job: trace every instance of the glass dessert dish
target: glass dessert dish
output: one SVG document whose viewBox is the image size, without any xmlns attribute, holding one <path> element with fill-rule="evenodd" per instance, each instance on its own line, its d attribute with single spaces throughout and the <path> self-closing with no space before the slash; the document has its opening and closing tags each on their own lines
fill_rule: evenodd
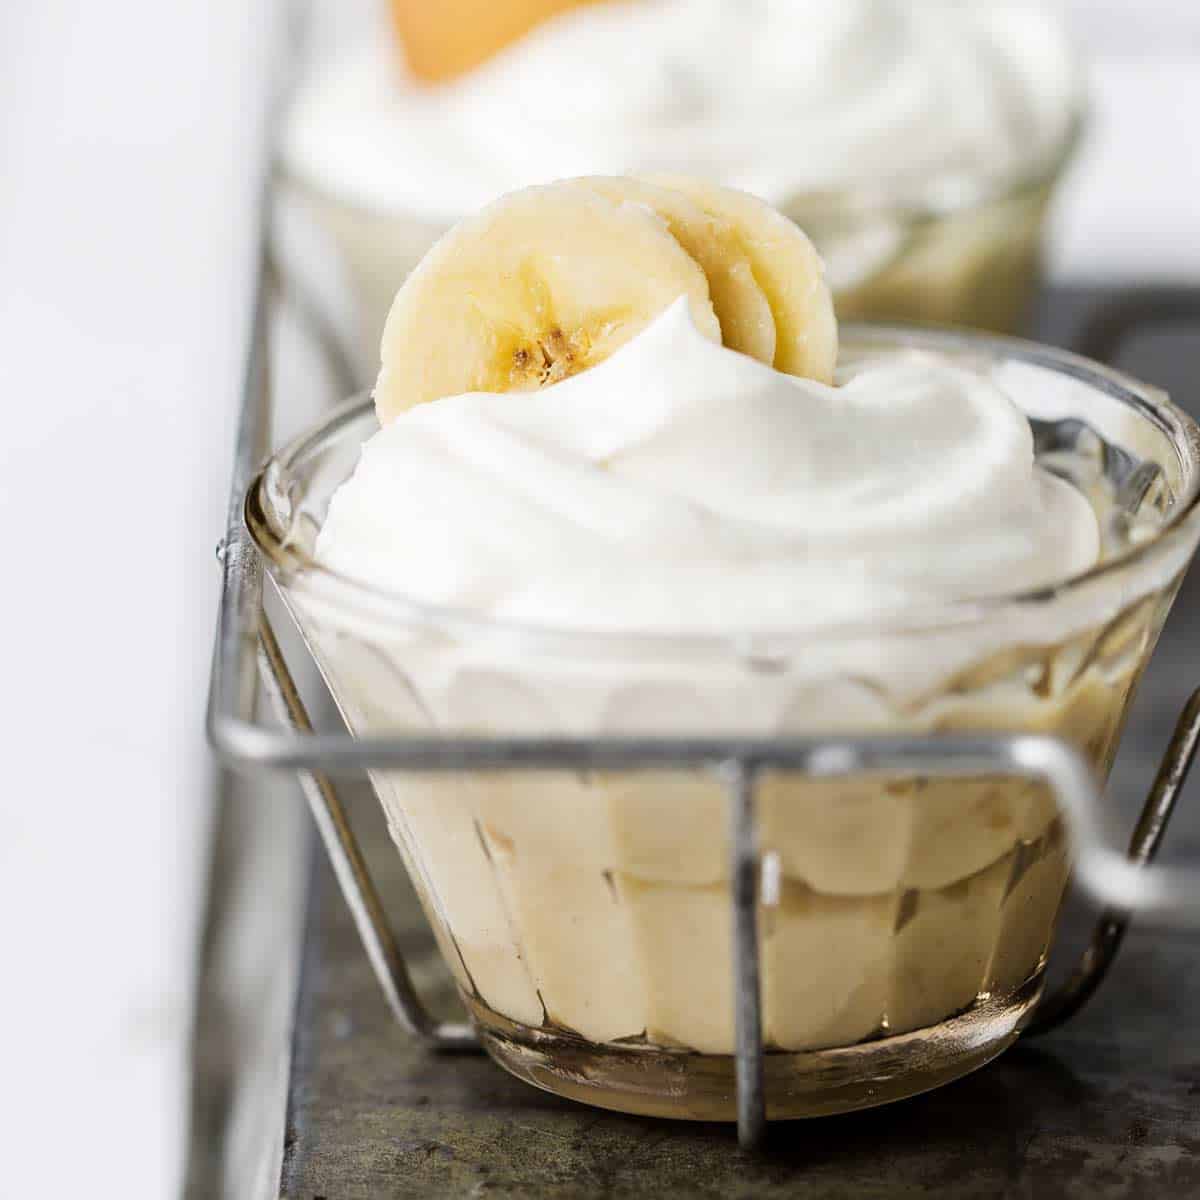
<svg viewBox="0 0 1200 1200">
<path fill-rule="evenodd" d="M 1076 745 L 1102 777 L 1111 766 L 1127 707 L 1200 535 L 1200 430 L 1156 390 L 1062 352 L 986 336 L 863 327 L 846 332 L 842 356 L 912 348 L 1007 372 L 1033 426 L 1039 463 L 1092 497 L 1112 552 L 1093 568 L 1052 588 L 910 609 L 839 628 L 744 636 L 578 633 L 516 625 L 370 588 L 317 563 L 312 551 L 333 491 L 348 477 L 377 421 L 368 399 L 352 400 L 272 459 L 251 485 L 244 510 L 249 531 L 354 735 L 639 737 L 651 742 L 710 735 L 776 739 L 821 734 L 1023 732 L 1057 735 Z M 372 781 L 442 952 L 486 1050 L 509 1071 L 548 1090 L 604 1107 L 667 1117 L 730 1121 L 736 1114 L 730 851 L 723 784 L 714 774 L 678 769 L 584 772 L 565 770 L 372 771 Z M 772 770 L 758 781 L 757 836 L 762 876 L 757 902 L 767 1116 L 793 1118 L 863 1108 L 915 1094 L 979 1067 L 1014 1042 L 1036 1005 L 1071 861 L 1063 820 L 1043 786 L 1009 777 L 929 778 L 902 773 L 826 780 Z"/>
<path fill-rule="evenodd" d="M 316 73 L 299 91 L 285 130 L 282 177 L 340 253 L 358 306 L 365 361 L 372 364 L 395 289 L 439 235 L 466 213 L 516 187 L 560 177 L 603 174 L 687 173 L 760 195 L 801 224 L 825 256 L 840 318 L 951 323 L 1002 332 L 1016 331 L 1037 283 L 1046 208 L 1080 137 L 1084 94 L 1069 38 L 1045 10 L 1004 0 L 978 5 L 896 5 L 873 0 L 762 6 L 749 13 L 715 1 L 588 5 L 561 14 L 452 82 L 431 88 L 400 67 L 398 50 L 386 36 Z"/>
<path fill-rule="evenodd" d="M 826 261 L 839 319 L 924 322 L 962 325 L 1000 333 L 1017 333 L 1040 283 L 1045 219 L 1056 186 L 1072 160 L 1082 123 L 1080 115 L 1052 162 L 1031 174 L 998 187 L 985 187 L 951 204 L 916 198 L 904 203 L 881 202 L 869 195 L 841 194 L 797 195 L 780 207 L 811 236 Z M 372 364 L 396 288 L 450 224 L 423 217 L 368 209 L 285 173 L 285 183 L 337 249 L 355 296 L 362 360 Z"/>
</svg>

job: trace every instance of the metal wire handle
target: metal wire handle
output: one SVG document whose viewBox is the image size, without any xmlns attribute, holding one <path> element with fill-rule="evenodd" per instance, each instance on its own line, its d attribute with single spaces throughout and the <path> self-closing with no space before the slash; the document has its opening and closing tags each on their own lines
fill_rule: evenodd
<svg viewBox="0 0 1200 1200">
<path fill-rule="evenodd" d="M 931 775 L 1010 774 L 1040 781 L 1049 786 L 1072 826 L 1099 803 L 1092 771 L 1073 749 L 1057 739 L 1018 736 L 983 739 L 859 739 L 818 743 L 756 758 L 750 752 L 717 764 L 728 786 L 730 833 L 738 1135 L 743 1147 L 757 1146 L 765 1135 L 766 1119 L 757 910 L 759 864 L 754 784 L 759 770 L 801 753 L 812 774 L 826 777 L 870 771 L 908 771 Z M 478 1046 L 470 1026 L 440 1023 L 431 1016 L 413 986 L 336 788 L 324 772 L 311 767 L 300 770 L 300 781 L 361 938 L 392 1013 L 405 1028 L 439 1050 L 462 1050 Z M 1179 896 L 1178 890 L 1150 888 L 1146 865 L 1154 857 L 1200 742 L 1200 690 L 1187 704 L 1133 835 L 1128 858 L 1093 850 L 1079 860 L 1092 864 L 1081 880 L 1094 894 L 1107 895 L 1111 870 L 1119 866 L 1121 881 L 1111 889 L 1144 901 Z M 1128 910 L 1109 909 L 1101 916 L 1088 949 L 1065 984 L 1040 1001 L 1023 1036 L 1046 1033 L 1076 1013 L 1098 989 L 1117 954 L 1130 920 Z M 259 611 L 258 660 L 264 685 L 282 723 L 296 737 L 311 736 L 312 727 L 269 620 Z M 604 766 L 642 762 L 633 744 L 598 758 Z M 562 766 L 561 755 L 547 742 L 547 756 L 519 755 L 520 766 Z M 1187 872 L 1181 877 L 1193 902 L 1200 907 L 1200 879 Z M 456 763 L 440 758 L 422 766 L 452 768 Z M 1189 907 L 1184 914 L 1194 920 L 1200 913 Z"/>
</svg>

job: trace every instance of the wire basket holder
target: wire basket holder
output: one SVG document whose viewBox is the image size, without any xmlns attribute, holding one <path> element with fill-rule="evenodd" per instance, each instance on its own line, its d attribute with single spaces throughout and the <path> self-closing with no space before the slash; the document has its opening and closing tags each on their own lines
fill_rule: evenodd
<svg viewBox="0 0 1200 1200">
<path fill-rule="evenodd" d="M 315 732 L 263 605 L 263 568 L 243 524 L 243 498 L 267 446 L 272 405 L 266 367 L 273 275 L 264 260 L 239 424 L 225 532 L 217 551 L 223 578 L 208 711 L 209 739 L 223 761 L 235 767 L 289 769 L 297 773 L 354 922 L 392 1014 L 406 1029 L 440 1051 L 478 1048 L 471 1026 L 436 1021 L 415 989 L 331 775 L 377 767 L 428 771 L 464 769 L 627 769 L 672 766 L 712 770 L 724 779 L 728 799 L 733 947 L 738 1138 L 744 1147 L 758 1145 L 766 1131 L 757 905 L 760 882 L 755 783 L 761 770 L 778 767 L 823 778 L 884 772 L 933 776 L 1011 775 L 1042 783 L 1051 790 L 1075 845 L 1075 877 L 1104 907 L 1086 951 L 1065 983 L 1041 999 L 1021 1035 L 1040 1035 L 1072 1017 L 1099 988 L 1118 952 L 1133 911 L 1149 911 L 1175 923 L 1200 924 L 1200 874 L 1188 868 L 1151 866 L 1200 744 L 1200 689 L 1185 704 L 1125 854 L 1110 843 L 1105 800 L 1090 765 L 1062 739 L 1031 735 L 786 738 L 473 738 L 404 735 L 364 737 Z M 259 688 L 269 697 L 280 727 L 270 727 L 256 719 Z"/>
</svg>

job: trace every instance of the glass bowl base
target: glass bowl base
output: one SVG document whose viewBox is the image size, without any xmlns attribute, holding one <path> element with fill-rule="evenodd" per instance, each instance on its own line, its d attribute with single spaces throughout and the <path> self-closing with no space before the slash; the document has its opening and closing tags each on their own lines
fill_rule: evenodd
<svg viewBox="0 0 1200 1200">
<path fill-rule="evenodd" d="M 884 1037 L 846 1047 L 800 1052 L 768 1050 L 764 1057 L 768 1119 L 779 1120 L 824 1116 L 864 1109 L 901 1100 L 941 1086 L 985 1065 L 1015 1042 L 1041 995 L 1043 977 L 1040 971 L 1011 994 L 981 1000 L 969 1009 L 938 1024 L 896 1036 Z M 468 1001 L 482 1043 L 488 1054 L 511 1074 L 542 1089 L 593 1106 L 626 1113 L 674 1119 L 723 1122 L 736 1120 L 735 1063 L 733 1056 L 705 1054 L 640 1043 L 595 1045 L 568 1031 L 518 1025 L 473 999 Z"/>
</svg>

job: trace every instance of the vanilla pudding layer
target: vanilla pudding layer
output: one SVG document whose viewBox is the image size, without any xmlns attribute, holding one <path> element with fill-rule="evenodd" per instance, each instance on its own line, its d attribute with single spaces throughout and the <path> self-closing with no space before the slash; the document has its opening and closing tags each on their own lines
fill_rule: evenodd
<svg viewBox="0 0 1200 1200">
<path fill-rule="evenodd" d="M 566 1029 L 594 1042 L 637 1040 L 721 1055 L 734 1052 L 727 795 L 716 777 L 683 771 L 574 772 L 374 773 L 372 779 L 449 966 L 466 996 L 517 1025 Z M 1067 847 L 1053 802 L 1042 787 L 1008 779 L 882 778 L 817 781 L 771 772 L 759 784 L 760 847 L 780 882 L 760 908 L 765 1042 L 781 1051 L 818 1049 L 931 1026 L 985 998 L 1003 998 L 1040 973 L 1069 871 Z M 828 679 L 797 687 L 796 702 L 780 719 L 756 732 L 1021 730 L 1067 736 L 1106 773 L 1129 695 L 1161 625 L 1167 600 L 1148 597 L 1112 621 L 1053 648 L 1023 647 L 976 664 L 915 707 L 896 704 L 877 681 Z M 563 731 L 556 710 L 570 667 L 547 676 L 515 662 L 463 669 L 450 693 L 428 680 L 409 647 L 380 645 L 309 626 L 309 636 L 350 726 L 358 734 L 452 729 L 537 735 Z M 579 662 L 575 686 L 608 693 L 611 723 L 592 732 L 720 732 L 753 728 L 735 697 L 756 680 L 731 667 L 724 696 L 715 700 L 713 675 L 646 664 L 639 688 L 604 682 Z M 874 710 L 861 695 L 874 686 Z"/>
<path fill-rule="evenodd" d="M 1116 551 L 1112 497 L 1093 458 L 1055 462 L 1071 483 L 1038 465 L 1025 412 L 1079 411 L 1081 383 L 1029 365 L 994 365 L 929 353 L 850 353 L 835 388 L 791 378 L 702 340 L 678 305 L 607 361 L 542 393 L 456 396 L 405 412 L 367 444 L 355 474 L 334 496 L 315 550 L 323 564 L 383 589 L 559 631 L 547 641 L 447 628 L 441 632 L 360 630 L 314 603 L 301 606 L 306 633 L 351 728 L 358 734 L 403 730 L 537 736 L 1018 730 L 1066 736 L 1107 772 L 1128 699 L 1164 618 L 1176 565 L 1101 603 L 1084 586 L 1053 602 L 1001 608 L 974 618 L 895 630 L 889 614 L 935 602 L 1047 585 Z M 557 771 L 439 775 L 375 772 L 374 782 L 450 968 L 481 1019 L 490 1011 L 520 1026 L 569 1030 L 593 1042 L 640 1041 L 716 1054 L 733 1053 L 726 799 L 714 777 L 680 771 L 588 774 Z M 1040 973 L 1069 868 L 1062 829 L 1046 792 L 1017 780 L 859 779 L 820 782 L 774 773 L 760 782 L 760 846 L 778 883 L 760 905 L 765 1038 L 777 1050 L 813 1050 L 928 1027 L 976 1003 L 1014 993 Z M 721 655 L 694 653 L 643 635 L 732 634 L 735 618 L 748 643 Z M 778 649 L 776 630 L 799 637 Z"/>
</svg>

